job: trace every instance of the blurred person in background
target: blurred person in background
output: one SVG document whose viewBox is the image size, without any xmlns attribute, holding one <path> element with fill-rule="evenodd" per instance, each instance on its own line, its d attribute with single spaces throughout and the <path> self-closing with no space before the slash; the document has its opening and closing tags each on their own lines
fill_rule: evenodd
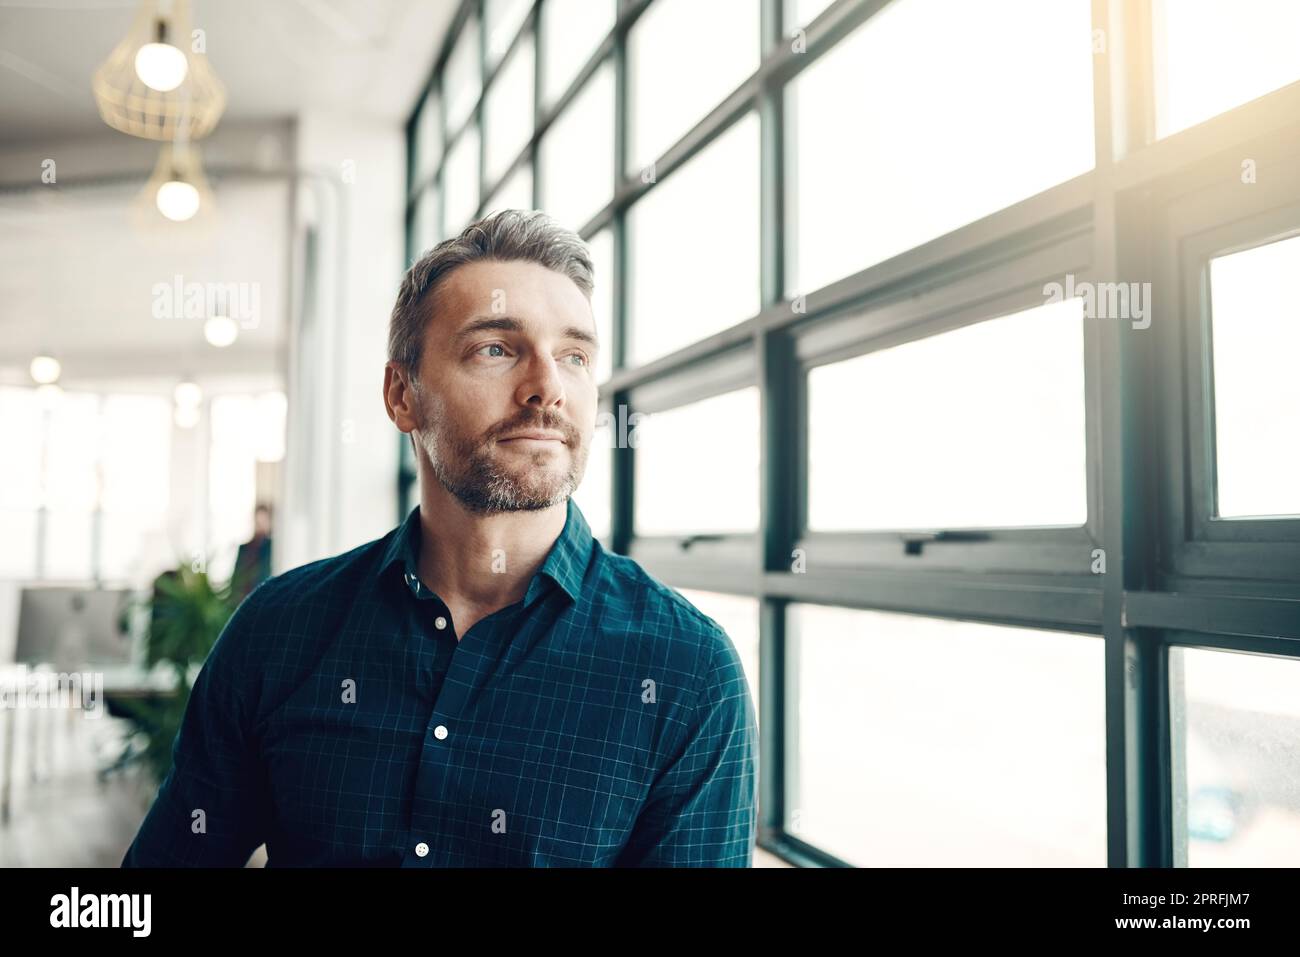
<svg viewBox="0 0 1300 957">
<path fill-rule="evenodd" d="M 272 512 L 267 504 L 257 504 L 254 515 L 254 533 L 250 539 L 239 546 L 232 576 L 232 590 L 236 600 L 240 601 L 271 575 L 272 529 Z"/>
</svg>

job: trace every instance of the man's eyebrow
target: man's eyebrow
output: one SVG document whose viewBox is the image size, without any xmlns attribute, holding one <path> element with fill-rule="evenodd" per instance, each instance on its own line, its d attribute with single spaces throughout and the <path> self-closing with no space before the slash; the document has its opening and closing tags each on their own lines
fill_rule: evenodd
<svg viewBox="0 0 1300 957">
<path fill-rule="evenodd" d="M 522 332 L 525 324 L 513 316 L 491 316 L 472 319 L 453 336 L 453 342 L 458 343 L 474 335 L 485 331 Z M 578 326 L 569 326 L 562 329 L 561 337 L 580 341 L 595 347 L 599 344 L 596 335 Z"/>
</svg>

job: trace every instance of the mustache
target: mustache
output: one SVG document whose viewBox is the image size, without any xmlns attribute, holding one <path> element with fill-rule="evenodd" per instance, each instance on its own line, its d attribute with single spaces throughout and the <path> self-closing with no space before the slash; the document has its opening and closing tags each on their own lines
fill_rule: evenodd
<svg viewBox="0 0 1300 957">
<path fill-rule="evenodd" d="M 558 417 L 543 415 L 528 417 L 508 423 L 493 431 L 492 439 L 522 431 L 540 430 L 557 432 L 563 435 L 568 444 L 575 445 L 578 437 L 576 429 L 567 421 Z"/>
</svg>

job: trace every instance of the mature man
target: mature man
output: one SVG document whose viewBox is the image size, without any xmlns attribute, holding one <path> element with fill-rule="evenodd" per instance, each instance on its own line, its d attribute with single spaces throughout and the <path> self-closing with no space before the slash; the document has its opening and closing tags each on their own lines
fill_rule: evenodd
<svg viewBox="0 0 1300 957">
<path fill-rule="evenodd" d="M 594 272 L 584 243 L 541 213 L 508 210 L 479 221 L 427 253 L 405 275 L 391 319 L 384 397 L 390 419 L 415 443 L 421 500 L 401 526 L 375 542 L 270 579 L 253 592 L 231 619 L 196 681 L 174 749 L 174 765 L 125 859 L 124 866 L 241 865 L 265 841 L 269 866 L 751 866 L 756 824 L 757 720 L 736 647 L 716 623 L 629 559 L 604 550 L 571 497 L 584 473 L 595 427 L 597 337 L 590 302 Z"/>
</svg>

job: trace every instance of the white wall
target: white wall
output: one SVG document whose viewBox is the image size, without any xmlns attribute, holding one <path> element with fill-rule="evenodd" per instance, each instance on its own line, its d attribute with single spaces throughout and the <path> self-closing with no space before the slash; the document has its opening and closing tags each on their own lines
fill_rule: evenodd
<svg viewBox="0 0 1300 957">
<path fill-rule="evenodd" d="M 277 571 L 340 552 L 386 534 L 396 523 L 397 433 L 383 409 L 382 388 L 388 319 L 402 273 L 405 175 L 405 133 L 399 124 L 314 110 L 299 116 L 295 145 L 298 167 L 313 175 L 300 186 L 297 218 L 299 262 L 302 266 L 303 232 L 313 226 L 320 231 L 315 309 L 307 310 L 311 297 L 299 298 L 289 349 L 289 434 L 280 539 L 275 558 Z"/>
</svg>

